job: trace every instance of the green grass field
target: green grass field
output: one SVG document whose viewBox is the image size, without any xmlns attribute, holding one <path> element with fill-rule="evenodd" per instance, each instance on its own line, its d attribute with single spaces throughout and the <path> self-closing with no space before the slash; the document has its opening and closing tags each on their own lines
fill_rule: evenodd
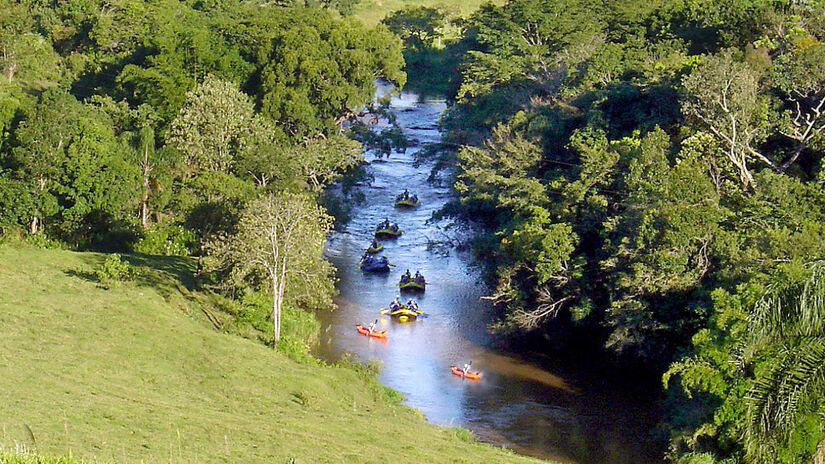
<svg viewBox="0 0 825 464">
<path fill-rule="evenodd" d="M 187 462 L 288 463 L 292 457 L 295 463 L 539 463 L 495 447 L 475 442 L 466 430 L 428 425 L 419 413 L 400 404 L 396 393 L 380 385 L 365 369 L 299 363 L 255 341 L 217 331 L 205 321 L 200 306 L 210 301 L 187 290 L 181 278 L 191 272 L 192 262 L 181 258 L 137 258 L 150 268 L 137 280 L 105 289 L 92 277 L 94 268 L 105 259 L 101 254 L 19 248 L 0 245 L 0 462 L 35 463 L 30 458 L 11 458 L 2 452 L 23 445 L 43 455 L 69 456 L 95 462 Z"/>
<path fill-rule="evenodd" d="M 370 27 L 378 24 L 388 13 L 407 7 L 416 7 L 421 6 L 436 7 L 440 7 L 449 12 L 455 16 L 466 17 L 479 8 L 482 4 L 491 2 L 488 0 L 469 0 L 461 2 L 449 0 L 362 0 L 355 9 L 354 16 Z M 499 1 L 493 1 L 492 3 L 502 3 Z"/>
<path fill-rule="evenodd" d="M 5 464 L 90 464 L 90 463 L 72 458 L 63 456 L 57 457 L 39 455 L 26 451 L 22 451 L 18 450 L 5 452 L 0 448 L 0 463 Z M 101 463 L 94 463 L 97 464 L 103 464 Z"/>
</svg>

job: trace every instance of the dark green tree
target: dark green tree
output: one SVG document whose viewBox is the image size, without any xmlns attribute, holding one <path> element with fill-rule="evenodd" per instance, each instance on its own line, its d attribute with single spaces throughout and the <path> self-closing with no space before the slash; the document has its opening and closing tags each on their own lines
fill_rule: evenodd
<svg viewBox="0 0 825 464">
<path fill-rule="evenodd" d="M 339 130 L 339 125 L 352 116 L 371 100 L 374 92 L 373 81 L 383 79 L 402 87 L 405 81 L 400 42 L 381 26 L 371 31 L 353 21 L 336 21 L 319 13 L 301 12 L 296 14 L 294 23 L 287 26 L 260 48 L 258 59 L 262 66 L 260 73 L 260 100 L 262 113 L 283 127 L 288 134 L 295 137 L 314 136 L 318 134 L 331 134 Z"/>
</svg>

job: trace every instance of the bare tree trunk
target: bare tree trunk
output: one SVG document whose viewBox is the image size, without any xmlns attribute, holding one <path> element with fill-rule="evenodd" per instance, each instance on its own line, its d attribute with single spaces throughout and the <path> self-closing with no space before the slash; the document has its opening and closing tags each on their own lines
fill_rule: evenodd
<svg viewBox="0 0 825 464">
<path fill-rule="evenodd" d="M 281 310 L 282 298 L 283 294 L 281 290 L 283 286 L 278 280 L 277 276 L 272 276 L 273 296 L 273 308 L 272 312 L 273 328 L 273 344 L 278 344 L 280 337 L 280 330 Z"/>
<path fill-rule="evenodd" d="M 140 207 L 140 220 L 142 228 L 145 230 L 149 228 L 148 219 L 148 187 L 144 181 L 144 189 L 141 196 Z"/>
<path fill-rule="evenodd" d="M 825 438 L 818 444 L 817 451 L 813 457 L 813 464 L 825 464 Z"/>
<path fill-rule="evenodd" d="M 141 164 L 142 172 L 142 184 L 143 190 L 141 194 L 140 207 L 140 219 L 142 228 L 145 230 L 149 228 L 148 219 L 149 213 L 148 200 L 150 193 L 150 184 L 151 180 L 150 175 L 153 169 L 153 167 L 150 161 L 149 145 L 148 144 L 144 146 L 144 157 Z"/>
<path fill-rule="evenodd" d="M 147 230 L 149 227 L 148 216 L 149 218 L 149 208 L 148 204 L 149 190 L 148 182 L 144 182 L 144 186 L 143 191 L 141 195 L 140 206 L 140 219 L 141 225 L 144 230 Z"/>
<path fill-rule="evenodd" d="M 11 84 L 13 80 L 17 67 L 17 63 L 13 61 L 14 56 L 10 56 L 5 47 L 3 49 L 3 56 L 4 60 L 7 64 L 7 78 L 8 84 Z"/>
<path fill-rule="evenodd" d="M 31 219 L 30 226 L 30 230 L 31 234 L 37 233 L 40 229 L 42 225 L 42 220 L 39 216 L 40 212 L 38 208 Z M 42 176 L 37 179 L 38 188 L 41 193 L 46 190 L 47 182 L 45 177 Z M 59 146 L 62 146 L 62 139 L 61 141 Z"/>
</svg>

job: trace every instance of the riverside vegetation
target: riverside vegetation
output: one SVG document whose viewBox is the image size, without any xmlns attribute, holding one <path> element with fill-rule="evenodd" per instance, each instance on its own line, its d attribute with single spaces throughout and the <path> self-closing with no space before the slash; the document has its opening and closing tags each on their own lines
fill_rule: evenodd
<svg viewBox="0 0 825 464">
<path fill-rule="evenodd" d="M 319 207 L 324 187 L 360 162 L 360 145 L 341 135 L 340 126 L 370 101 L 376 77 L 403 86 L 405 62 L 416 87 L 445 93 L 454 103 L 442 120 L 444 165 L 457 164 L 457 200 L 440 214 L 474 221 L 484 229 L 474 244 L 485 259 L 499 317 L 493 328 L 502 336 L 541 351 L 581 338 L 598 341 L 620 361 L 641 363 L 663 374 L 667 414 L 662 428 L 672 443 L 666 459 L 681 463 L 810 463 L 825 458 L 825 341 L 822 272 L 825 244 L 822 155 L 825 151 L 825 7 L 821 0 L 667 0 L 645 3 L 610 0 L 517 0 L 484 6 L 467 18 L 455 18 L 436 5 L 402 9 L 371 29 L 344 17 L 357 9 L 353 2 L 283 2 L 262 6 L 240 1 L 75 1 L 0 0 L 0 231 L 34 246 L 198 257 L 196 262 L 159 257 L 154 267 L 187 266 L 208 298 L 259 308 L 248 318 L 201 311 L 212 325 L 228 332 L 245 326 L 246 335 L 300 357 L 302 342 L 289 331 L 290 318 L 330 305 L 334 281 L 319 248 L 331 221 Z M 36 350 L 65 347 L 64 319 L 48 321 L 62 309 L 44 295 L 63 286 L 99 293 L 78 261 L 100 256 L 6 248 L 2 271 L 37 304 L 5 306 L 1 316 L 20 315 L 21 308 L 54 308 L 35 319 L 51 331 L 14 319 L 20 335 L 35 329 L 51 346 L 29 338 L 12 338 L 28 363 L 3 363 L 27 368 L 52 359 Z M 196 338 L 246 347 L 259 364 L 238 376 L 295 375 L 294 382 L 314 382 L 315 366 L 294 364 L 261 345 L 203 330 Z M 73 451 L 107 447 L 107 459 L 119 459 L 103 431 L 123 430 L 105 410 L 97 418 L 77 417 L 47 434 L 72 440 L 72 426 L 87 427 Z M 166 458 L 185 450 L 175 424 L 157 424 L 148 417 L 144 431 L 152 442 L 120 437 L 135 446 L 163 444 Z M 94 355 L 130 349 L 106 337 L 109 326 L 94 325 L 97 336 L 80 346 Z M 286 255 L 255 256 L 247 244 L 266 238 Z M 112 305 L 123 325 L 138 310 L 125 298 Z M 197 311 L 169 312 L 157 305 L 155 314 L 188 324 Z M 144 347 L 143 356 L 178 356 L 156 341 Z M 112 278 L 104 285 L 128 293 L 144 287 Z M 241 368 L 221 357 L 221 369 L 201 372 L 204 384 L 224 368 Z M 201 433 L 216 457 L 223 437 Z M 123 382 L 106 384 L 111 398 L 124 398 Z M 74 378 L 49 389 L 50 398 L 72 385 L 84 386 Z M 90 369 L 73 373 L 87 382 L 104 382 Z M 252 408 L 232 420 L 249 421 L 267 409 Z M 143 283 L 153 275 L 126 269 L 123 275 Z M 320 402 L 331 407 L 333 395 L 326 384 Z M 114 260 L 100 275 L 122 275 Z M 237 429 L 249 435 L 261 431 L 255 424 Z M 184 352 L 205 346 L 194 344 L 172 346 Z M 180 397 L 149 402 L 178 405 Z M 179 332 L 157 339 L 174 344 Z M 240 399 L 223 411 L 242 411 Z M 170 360 L 193 367 L 192 357 Z M 141 358 L 122 353 L 121 359 L 139 363 Z M 34 386 L 44 380 L 28 370 Z M 256 442 L 269 447 L 271 433 Z M 79 411 L 65 402 L 64 415 Z"/>
<path fill-rule="evenodd" d="M 321 246 L 331 220 L 321 207 L 324 187 L 361 162 L 361 144 L 341 134 L 341 125 L 372 100 L 374 80 L 381 79 L 403 86 L 401 43 L 382 26 L 370 30 L 354 20 L 340 20 L 328 9 L 344 5 L 260 5 L 247 2 L 123 1 L 84 0 L 67 2 L 0 0 L 0 230 L 5 242 L 0 249 L 0 372 L 1 462 L 74 462 L 74 458 L 43 458 L 39 455 L 63 455 L 104 462 L 226 462 L 230 461 L 325 462 L 532 462 L 500 449 L 476 443 L 468 431 L 428 426 L 419 414 L 401 405 L 399 395 L 377 383 L 374 370 L 354 363 L 326 366 L 307 354 L 307 346 L 320 330 L 311 310 L 330 307 L 334 284 L 331 266 L 321 258 Z M 259 254 L 262 239 L 271 253 Z"/>
<path fill-rule="evenodd" d="M 454 101 L 441 121 L 444 132 L 443 165 L 458 165 L 455 188 L 460 198 L 440 213 L 472 221 L 484 229 L 474 243 L 486 265 L 499 315 L 495 330 L 533 350 L 572 347 L 582 338 L 599 343 L 619 361 L 644 365 L 663 374 L 667 415 L 662 428 L 671 441 L 667 459 L 681 463 L 812 463 L 825 459 L 825 344 L 822 263 L 825 253 L 825 169 L 825 6 L 824 2 L 681 0 L 642 3 L 610 0 L 511 0 L 499 6 L 489 4 L 459 23 L 462 32 L 455 40 L 439 42 L 450 19 L 444 9 L 420 8 L 399 12 L 384 22 L 405 41 L 407 61 L 444 74 L 418 85 L 436 85 Z"/>
</svg>

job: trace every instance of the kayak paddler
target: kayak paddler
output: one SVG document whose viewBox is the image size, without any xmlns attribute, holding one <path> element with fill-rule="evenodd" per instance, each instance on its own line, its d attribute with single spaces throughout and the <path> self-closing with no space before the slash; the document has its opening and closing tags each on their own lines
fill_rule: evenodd
<svg viewBox="0 0 825 464">
<path fill-rule="evenodd" d="M 468 372 L 471 366 L 472 362 L 472 359 L 469 363 L 465 363 L 462 369 L 463 374 L 466 375 Z"/>
</svg>

